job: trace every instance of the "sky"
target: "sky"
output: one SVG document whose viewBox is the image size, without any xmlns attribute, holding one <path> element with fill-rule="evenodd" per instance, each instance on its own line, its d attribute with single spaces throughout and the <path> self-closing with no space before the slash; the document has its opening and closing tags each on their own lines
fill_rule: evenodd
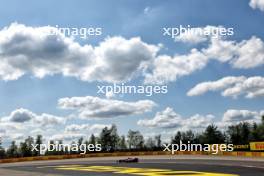
<svg viewBox="0 0 264 176">
<path fill-rule="evenodd" d="M 8 144 L 13 140 L 19 141 L 30 135 L 42 134 L 46 140 L 54 139 L 68 141 L 75 140 L 82 136 L 87 137 L 93 133 L 98 134 L 103 127 L 113 124 L 117 125 L 119 133 L 126 135 L 129 129 L 140 130 L 147 138 L 161 133 L 164 140 L 168 139 L 178 130 L 188 130 L 201 131 L 208 125 L 213 123 L 223 130 L 229 125 L 244 121 L 253 122 L 260 122 L 260 117 L 264 112 L 264 33 L 263 29 L 264 9 L 264 0 L 223 0 L 219 1 L 205 0 L 170 0 L 166 1 L 158 0 L 111 0 L 107 1 L 97 0 L 60 0 L 56 1 L 10 0 L 1 3 L 0 12 L 0 135 L 4 144 Z M 99 87 L 110 86 L 114 84 L 141 87 L 166 87 L 166 93 L 156 93 L 151 96 L 140 93 L 98 93 Z M 49 36 L 48 31 L 57 30 L 56 26 L 63 28 L 79 29 L 84 28 L 100 29 L 98 35 L 92 34 L 84 39 L 80 35 L 70 36 L 61 34 Z M 173 36 L 171 32 L 179 26 L 192 28 L 192 32 L 198 30 L 203 32 L 209 30 L 232 29 L 232 35 L 184 33 Z"/>
</svg>

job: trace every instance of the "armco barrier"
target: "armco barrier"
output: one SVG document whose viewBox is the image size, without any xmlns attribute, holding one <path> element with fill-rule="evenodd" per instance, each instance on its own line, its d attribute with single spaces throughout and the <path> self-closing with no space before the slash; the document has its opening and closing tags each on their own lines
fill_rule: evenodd
<svg viewBox="0 0 264 176">
<path fill-rule="evenodd" d="M 94 153 L 84 154 L 64 155 L 56 155 L 48 156 L 28 157 L 16 158 L 4 159 L 0 160 L 0 163 L 6 163 L 19 162 L 30 161 L 49 160 L 71 159 L 81 158 L 100 157 L 122 156 L 137 156 L 154 155 L 152 156 L 159 155 L 172 155 L 171 152 L 165 151 L 147 151 L 143 152 L 124 152 L 104 153 Z M 230 156 L 249 157 L 259 157 L 264 158 L 264 152 L 240 152 L 242 151 L 236 152 L 220 152 L 217 154 L 211 154 L 207 152 L 195 151 L 192 152 L 188 151 L 178 151 L 173 154 L 175 155 L 215 155 Z"/>
</svg>

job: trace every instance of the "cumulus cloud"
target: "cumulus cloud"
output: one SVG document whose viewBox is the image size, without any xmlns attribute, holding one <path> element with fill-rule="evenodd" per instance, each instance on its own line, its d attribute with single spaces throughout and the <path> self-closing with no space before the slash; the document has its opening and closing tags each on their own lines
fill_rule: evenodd
<svg viewBox="0 0 264 176">
<path fill-rule="evenodd" d="M 38 116 L 34 119 L 34 123 L 37 123 L 41 125 L 46 127 L 47 126 L 54 126 L 59 125 L 65 123 L 65 119 L 62 117 L 60 117 L 48 114 L 42 113 L 44 114 L 42 114 Z"/>
<path fill-rule="evenodd" d="M 62 117 L 60 117 L 44 113 L 38 115 L 26 109 L 20 108 L 21 109 L 17 109 L 11 112 L 9 116 L 3 117 L 1 118 L 1 122 L 6 123 L 18 123 L 16 124 L 27 123 L 36 126 L 46 127 L 49 126 L 53 126 L 61 124 L 65 122 L 65 119 Z"/>
<path fill-rule="evenodd" d="M 233 31 L 230 31 L 222 26 L 208 26 L 210 25 L 203 27 L 198 27 L 186 28 L 186 30 L 182 31 L 179 35 L 175 37 L 175 41 L 179 41 L 181 42 L 195 44 L 207 41 L 211 39 L 212 38 L 221 38 L 226 37 L 233 34 Z"/>
<path fill-rule="evenodd" d="M 67 143 L 71 142 L 80 138 L 85 138 L 86 136 L 86 134 L 80 133 L 62 133 L 60 134 L 55 134 L 50 137 L 50 140 L 58 141 L 62 140 Z"/>
<path fill-rule="evenodd" d="M 29 74 L 39 78 L 42 78 L 48 75 L 61 74 L 65 76 L 75 77 L 83 81 L 94 81 L 114 83 L 126 82 L 143 74 L 145 84 L 163 84 L 174 81 L 183 76 L 189 75 L 196 71 L 203 69 L 211 59 L 215 59 L 221 62 L 229 63 L 232 67 L 240 69 L 247 69 L 256 67 L 264 64 L 264 45 L 262 40 L 254 36 L 248 40 L 244 40 L 240 42 L 232 41 L 228 41 L 220 37 L 215 38 L 210 35 L 207 40 L 210 41 L 208 47 L 200 50 L 194 48 L 187 54 L 171 56 L 167 55 L 158 55 L 161 45 L 154 45 L 145 43 L 138 37 L 127 39 L 120 37 L 109 37 L 95 46 L 89 44 L 81 45 L 72 38 L 60 34 L 56 35 L 48 35 L 50 32 L 58 29 L 50 26 L 38 27 L 31 27 L 20 24 L 14 23 L 0 30 L 0 79 L 5 80 L 15 80 L 26 74 Z M 183 35 L 177 40 L 190 41 L 200 41 L 205 40 L 200 37 L 194 39 L 195 36 L 187 36 Z M 220 27 L 209 26 L 200 29 L 215 29 Z"/>
<path fill-rule="evenodd" d="M 240 69 L 247 69 L 256 67 L 264 64 L 264 45 L 263 41 L 259 38 L 258 38 L 254 36 L 248 40 L 244 40 L 240 42 L 230 41 L 221 40 L 217 39 L 212 39 L 212 41 L 208 48 L 202 50 L 207 57 L 218 60 L 222 62 L 229 62 L 232 67 Z"/>
<path fill-rule="evenodd" d="M 52 135 L 57 134 L 55 133 L 60 134 L 62 128 L 65 124 L 67 119 L 66 118 L 53 115 L 44 113 L 40 114 L 37 114 L 27 109 L 19 108 L 21 109 L 16 109 L 12 111 L 9 115 L 1 117 L 0 118 L 0 137 L 2 137 L 5 144 L 6 144 L 14 140 L 18 142 L 22 140 L 24 140 L 25 137 L 30 136 L 35 136 L 39 134 L 43 135 L 44 139 L 49 139 Z"/>
<path fill-rule="evenodd" d="M 263 41 L 259 38 L 253 36 L 251 39 L 242 41 L 242 42 L 238 44 L 238 50 L 236 54 L 234 55 L 237 55 L 237 58 L 233 59 L 231 62 L 233 66 L 233 67 L 238 68 L 246 69 L 251 68 L 253 68 L 264 64 L 264 45 Z"/>
<path fill-rule="evenodd" d="M 173 57 L 172 57 L 165 55 L 157 57 L 158 58 L 154 60 L 153 65 L 152 72 L 150 73 L 146 73 L 145 78 L 145 84 L 163 84 L 177 80 L 180 77 L 191 74 L 195 71 L 200 70 L 206 66 L 207 64 L 208 58 L 202 53 L 195 49 L 193 49 L 189 54 L 185 55 L 177 55 Z"/>
<path fill-rule="evenodd" d="M 108 38 L 97 47 L 96 46 L 94 51 L 96 56 L 94 59 L 96 60 L 96 65 L 92 67 L 92 72 L 84 75 L 88 75 L 84 79 L 92 80 L 93 79 L 100 80 L 104 80 L 108 82 L 118 82 L 130 80 L 134 74 L 135 74 L 140 70 L 144 69 L 149 61 L 154 59 L 158 50 L 159 50 L 159 46 L 149 45 L 143 42 L 142 42 L 140 38 L 134 38 L 127 40 L 121 37 L 115 37 L 113 38 Z"/>
<path fill-rule="evenodd" d="M 216 81 L 203 82 L 198 84 L 190 90 L 188 91 L 187 95 L 190 96 L 198 96 L 210 91 L 221 91 L 222 96 L 229 96 L 235 98 L 241 95 L 243 95 L 247 98 L 251 98 L 262 97 L 264 96 L 264 78 L 259 76 L 250 77 L 240 76 L 239 77 L 229 76 L 230 77 L 225 77 Z"/>
<path fill-rule="evenodd" d="M 244 121 L 253 122 L 260 121 L 261 119 L 261 115 L 263 115 L 264 113 L 263 111 L 261 112 L 245 110 L 241 110 L 231 109 L 225 112 L 223 116 L 223 122 L 227 122 L 234 123 Z"/>
<path fill-rule="evenodd" d="M 42 78 L 46 75 L 50 75 L 58 73 L 61 73 L 65 75 L 73 75 L 78 73 L 78 67 L 89 64 L 89 56 L 92 56 L 92 47 L 87 45 L 82 47 L 71 39 L 66 37 L 61 34 L 57 35 L 48 35 L 54 28 L 48 26 L 44 27 L 30 27 L 20 24 L 14 23 L 7 27 L 6 27 L 0 31 L 0 57 L 1 61 L 0 68 L 2 68 L 0 73 L 0 77 L 4 80 L 13 80 L 17 79 L 23 75 L 27 73 L 32 73 L 34 76 Z"/>
<path fill-rule="evenodd" d="M 221 62 L 226 62 L 230 60 L 233 56 L 236 50 L 237 50 L 236 43 L 235 41 L 224 40 L 220 39 L 211 39 L 209 46 L 206 48 L 202 49 L 203 53 L 209 58 L 216 59 Z"/>
<path fill-rule="evenodd" d="M 258 8 L 259 9 L 262 11 L 264 11 L 264 0 L 250 0 L 249 4 L 251 8 L 256 9 Z"/>
<path fill-rule="evenodd" d="M 151 127 L 166 128 L 170 128 L 189 129 L 198 129 L 203 128 L 212 123 L 212 121 L 214 117 L 213 115 L 208 115 L 204 116 L 197 114 L 188 118 L 185 118 L 175 112 L 172 108 L 168 107 L 163 111 L 159 112 L 158 111 L 153 119 L 142 119 L 137 122 L 138 125 L 146 127 Z"/>
<path fill-rule="evenodd" d="M 22 123 L 28 121 L 29 121 L 35 117 L 36 115 L 30 111 L 26 109 L 21 108 L 16 110 L 15 110 L 12 112 L 11 113 L 9 117 L 8 117 L 10 122 L 15 122 Z"/>
<path fill-rule="evenodd" d="M 85 96 L 87 97 L 81 97 L 63 98 L 59 99 L 58 104 L 59 107 L 63 109 L 68 109 L 77 110 L 79 113 L 80 118 L 86 119 L 93 118 L 111 118 L 115 117 L 133 115 L 137 114 L 141 114 L 152 110 L 152 108 L 157 105 L 152 101 L 148 100 L 141 100 L 133 102 L 127 102 L 119 100 L 107 99 L 105 99 L 97 97 L 89 96 Z"/>
<path fill-rule="evenodd" d="M 142 42 L 140 38 L 132 38 L 128 40 L 121 37 L 116 37 L 108 38 L 95 47 L 87 44 L 82 46 L 71 38 L 67 37 L 62 34 L 54 35 L 47 35 L 58 29 L 49 26 L 41 27 L 31 27 L 20 24 L 14 23 L 7 27 L 3 28 L 0 32 L 0 79 L 5 80 L 15 80 L 26 74 L 32 74 L 36 77 L 42 78 L 47 75 L 60 74 L 67 76 L 73 76 L 84 81 L 95 81 L 118 82 L 131 80 L 132 76 L 144 68 L 147 63 L 154 58 L 160 47 L 155 45 L 150 45 Z"/>
<path fill-rule="evenodd" d="M 157 112 L 153 119 L 142 119 L 137 122 L 137 124 L 144 127 L 155 128 L 165 128 L 169 130 L 170 129 L 187 130 L 202 130 L 212 123 L 216 124 L 217 126 L 221 128 L 225 128 L 230 125 L 237 124 L 242 122 L 246 122 L 250 123 L 257 122 L 257 123 L 261 121 L 261 116 L 263 116 L 264 114 L 264 110 L 260 111 L 241 110 L 235 109 L 229 109 L 225 112 L 224 113 L 220 119 L 215 119 L 217 118 L 213 115 L 209 114 L 204 116 L 205 115 L 196 114 L 188 118 L 184 117 L 177 113 L 176 113 L 172 108 L 168 107 L 166 109 L 160 112 Z"/>
<path fill-rule="evenodd" d="M 105 127 L 111 128 L 111 124 L 76 124 L 72 123 L 69 119 L 44 113 L 40 114 L 37 114 L 31 111 L 26 109 L 21 108 L 15 110 L 10 113 L 10 115 L 6 116 L 0 118 L 0 136 L 6 144 L 14 140 L 18 142 L 24 140 L 28 136 L 32 136 L 34 137 L 39 134 L 43 136 L 43 141 L 52 140 L 66 140 L 63 142 L 72 142 L 72 140 L 78 140 L 81 136 L 85 138 L 92 134 L 98 135 L 99 132 Z"/>
<path fill-rule="evenodd" d="M 195 28 L 190 28 L 190 32 L 183 33 L 175 38 L 176 41 L 179 41 L 193 43 L 197 43 L 207 41 L 209 41 L 209 45 L 201 50 L 193 49 L 188 53 L 183 55 L 177 55 L 173 57 L 167 55 L 157 56 L 147 73 L 145 75 L 145 84 L 164 84 L 170 82 L 176 81 L 180 77 L 192 74 L 193 73 L 206 67 L 210 60 L 216 60 L 222 63 L 226 63 L 230 64 L 233 68 L 240 69 L 247 69 L 254 68 L 260 66 L 264 64 L 264 42 L 259 38 L 252 36 L 250 39 L 239 42 L 227 40 L 218 33 L 214 32 L 209 33 L 209 35 L 204 35 L 205 31 L 220 31 L 224 27 L 206 26 L 207 27 Z"/>
<path fill-rule="evenodd" d="M 246 79 L 246 77 L 242 76 L 238 77 L 230 76 L 229 77 L 225 77 L 219 80 L 215 81 L 211 81 L 200 83 L 198 84 L 187 93 L 188 96 L 195 96 L 203 94 L 209 91 L 216 91 L 224 89 L 234 85 L 237 83 L 240 83 Z"/>
<path fill-rule="evenodd" d="M 211 38 L 208 48 L 204 48 L 200 51 L 196 49 L 192 49 L 189 54 L 181 55 L 177 55 L 173 57 L 165 55 L 159 56 L 154 60 L 152 66 L 145 75 L 145 84 L 164 84 L 170 82 L 176 81 L 180 77 L 189 75 L 193 73 L 206 67 L 210 60 L 216 60 L 222 63 L 226 63 L 230 64 L 233 68 L 240 69 L 248 69 L 253 68 L 264 65 L 264 45 L 263 41 L 259 38 L 254 36 L 249 39 L 240 42 L 225 40 L 221 38 Z"/>
<path fill-rule="evenodd" d="M 227 40 L 226 41 L 224 36 L 220 35 L 220 33 L 223 29 L 227 31 L 226 37 L 230 32 L 222 26 L 217 27 L 215 26 L 205 26 L 207 27 L 194 28 L 190 28 L 188 32 L 183 33 L 176 37 L 176 41 L 181 41 L 186 42 L 197 43 L 206 41 L 210 40 L 210 45 L 206 48 L 202 49 L 203 54 L 209 59 L 215 59 L 221 62 L 226 62 L 230 63 L 232 67 L 236 68 L 243 69 L 253 68 L 264 64 L 264 45 L 263 41 L 259 38 L 252 36 L 250 39 L 239 42 Z M 205 60 L 203 58 L 202 62 Z M 208 34 L 209 35 L 203 35 Z"/>
<path fill-rule="evenodd" d="M 103 124 L 92 124 L 94 125 L 86 124 L 72 124 L 67 126 L 66 125 L 65 130 L 66 132 L 70 132 L 75 133 L 73 132 L 87 131 L 92 132 L 100 130 L 106 127 L 110 128 L 112 126 L 108 124 L 109 125 Z"/>
<path fill-rule="evenodd" d="M 73 141 L 75 141 L 82 137 L 82 138 L 86 139 L 92 134 L 96 135 L 95 136 L 99 135 L 100 130 L 101 130 L 106 127 L 110 128 L 112 126 L 109 124 L 72 124 L 65 126 L 65 129 L 59 133 L 57 132 L 48 139 L 57 141 L 62 140 L 67 143 L 69 143 Z"/>
</svg>

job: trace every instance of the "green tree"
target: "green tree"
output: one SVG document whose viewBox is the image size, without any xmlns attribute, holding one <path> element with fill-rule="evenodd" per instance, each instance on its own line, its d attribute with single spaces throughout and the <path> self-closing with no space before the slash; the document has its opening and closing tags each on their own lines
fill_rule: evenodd
<svg viewBox="0 0 264 176">
<path fill-rule="evenodd" d="M 203 134 L 204 138 L 203 140 L 204 140 L 203 142 L 207 144 L 220 144 L 225 142 L 224 136 L 221 131 L 219 131 L 215 125 L 212 124 L 208 126 Z"/>
<path fill-rule="evenodd" d="M 2 146 L 2 138 L 0 138 L 0 156 L 1 160 L 3 158 L 5 158 L 6 154 L 5 150 Z"/>
<path fill-rule="evenodd" d="M 7 150 L 7 152 L 6 152 L 8 157 L 18 157 L 18 148 L 14 140 L 13 142 L 12 140 L 11 144 Z"/>
<path fill-rule="evenodd" d="M 182 134 L 179 130 L 173 138 L 172 137 L 171 143 L 174 144 L 179 144 L 182 139 Z"/>
<path fill-rule="evenodd" d="M 261 119 L 262 117 L 262 122 L 259 126 L 258 129 L 260 137 L 260 141 L 263 141 L 264 139 L 264 115 L 262 115 Z"/>
<path fill-rule="evenodd" d="M 242 123 L 238 125 L 242 126 L 241 127 L 241 143 L 244 144 L 248 144 L 249 142 L 249 140 L 251 132 L 249 123 L 245 122 Z"/>
<path fill-rule="evenodd" d="M 62 143 L 63 145 L 63 140 L 59 140 L 58 142 L 59 146 L 61 146 L 59 149 L 59 151 L 57 151 L 57 154 L 62 155 L 70 153 L 69 152 L 68 147 L 63 147 Z"/>
<path fill-rule="evenodd" d="M 233 126 L 229 126 L 227 132 L 230 137 L 231 142 L 236 145 L 240 144 L 240 133 L 241 135 L 240 129 L 238 125 L 231 125 Z"/>
<path fill-rule="evenodd" d="M 32 148 L 33 148 L 34 140 L 31 136 L 28 136 L 25 140 L 25 141 L 20 143 L 19 151 L 22 157 L 26 157 L 31 156 L 33 155 Z"/>
<path fill-rule="evenodd" d="M 116 125 L 113 124 L 110 129 L 110 138 L 111 136 L 110 141 L 110 145 L 112 150 L 116 150 L 118 145 L 119 137 L 117 130 L 117 129 Z"/>
<path fill-rule="evenodd" d="M 142 149 L 144 146 L 144 139 L 140 132 L 139 131 L 135 131 L 129 130 L 128 132 L 127 139 L 129 147 L 129 149 Z"/>
<path fill-rule="evenodd" d="M 37 150 L 34 150 L 33 153 L 34 156 L 40 156 L 40 146 L 43 142 L 42 139 L 42 135 L 37 135 L 35 143 L 35 145 L 37 145 L 36 149 L 37 147 Z"/>
<path fill-rule="evenodd" d="M 126 140 L 124 135 L 122 135 L 119 140 L 119 149 L 124 150 L 126 150 L 127 149 Z"/>
<path fill-rule="evenodd" d="M 59 153 L 55 148 L 55 144 L 56 144 L 54 140 L 50 140 L 48 144 L 49 144 L 50 150 L 46 150 L 45 155 L 58 155 Z"/>
<path fill-rule="evenodd" d="M 78 139 L 78 147 L 79 145 L 78 153 L 81 153 L 80 148 L 80 147 L 83 143 L 83 139 L 84 141 L 83 137 L 82 137 Z"/>
<path fill-rule="evenodd" d="M 95 145 L 96 143 L 96 139 L 93 133 L 90 137 L 89 142 L 91 144 Z"/>
<path fill-rule="evenodd" d="M 19 154 L 23 157 L 30 156 L 30 152 L 29 154 L 28 149 L 26 142 L 21 142 L 19 148 Z"/>
<path fill-rule="evenodd" d="M 194 134 L 191 130 L 187 130 L 189 131 L 183 132 L 178 131 L 174 137 L 172 139 L 172 143 L 177 144 L 181 143 L 179 142 L 181 141 L 183 141 L 181 142 L 187 144 L 188 142 L 193 143 L 196 141 L 196 138 Z"/>
<path fill-rule="evenodd" d="M 119 141 L 119 137 L 117 132 L 117 128 L 116 125 L 112 125 L 110 129 L 106 128 L 108 127 L 103 128 L 100 134 L 100 141 L 102 146 L 102 150 L 105 151 L 113 151 L 117 149 L 118 141 Z"/>
<path fill-rule="evenodd" d="M 252 128 L 249 123 L 246 122 L 245 122 L 235 125 L 229 126 L 227 132 L 228 136 L 229 136 L 232 143 L 237 145 L 240 144 L 248 144 L 250 140 L 251 137 L 252 139 L 252 135 L 254 138 L 258 138 L 258 131 L 256 123 L 255 125 L 254 123 Z M 254 132 L 254 128 L 256 128 L 255 130 Z"/>
<path fill-rule="evenodd" d="M 28 136 L 28 137 L 25 141 L 25 142 L 27 146 L 27 151 L 30 157 L 31 156 L 33 155 L 33 151 L 32 150 L 34 142 L 34 138 L 30 136 Z"/>
<path fill-rule="evenodd" d="M 79 150 L 79 148 L 76 148 L 78 145 L 79 144 L 74 141 L 72 141 L 71 144 L 70 154 L 78 154 Z"/>
<path fill-rule="evenodd" d="M 155 144 L 155 140 L 153 138 L 149 137 L 146 141 L 146 148 L 152 150 L 154 150 L 156 145 Z"/>
<path fill-rule="evenodd" d="M 192 143 L 194 143 L 195 139 L 195 137 L 194 133 L 190 130 L 189 130 L 186 132 L 182 133 L 182 142 L 186 144 L 189 142 Z"/>
<path fill-rule="evenodd" d="M 161 139 L 161 135 L 156 135 L 155 138 L 155 144 L 156 148 L 159 148 L 157 149 L 161 148 L 161 143 L 162 143 Z"/>
<path fill-rule="evenodd" d="M 100 134 L 100 142 L 102 146 L 102 151 L 110 151 L 111 149 L 110 142 L 111 144 L 111 131 L 106 127 L 104 128 L 103 128 Z"/>
<path fill-rule="evenodd" d="M 254 122 L 252 127 L 251 136 L 251 141 L 256 141 L 260 140 L 260 134 L 257 123 Z"/>
</svg>

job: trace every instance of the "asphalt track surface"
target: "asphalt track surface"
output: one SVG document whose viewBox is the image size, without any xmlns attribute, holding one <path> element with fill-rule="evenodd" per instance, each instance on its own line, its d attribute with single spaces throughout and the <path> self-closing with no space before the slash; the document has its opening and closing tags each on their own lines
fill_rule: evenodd
<svg viewBox="0 0 264 176">
<path fill-rule="evenodd" d="M 164 176 L 168 175 L 183 176 L 187 175 L 190 176 L 238 176 L 236 175 L 245 176 L 264 176 L 264 159 L 258 159 L 238 157 L 200 156 L 139 156 L 139 163 L 125 163 L 119 164 L 115 160 L 127 158 L 125 157 L 110 157 L 92 158 L 76 159 L 64 160 L 42 161 L 3 164 L 0 165 L 0 175 L 7 176 L 88 176 L 107 176 L 111 175 L 120 176 L 138 175 L 153 176 Z"/>
</svg>

